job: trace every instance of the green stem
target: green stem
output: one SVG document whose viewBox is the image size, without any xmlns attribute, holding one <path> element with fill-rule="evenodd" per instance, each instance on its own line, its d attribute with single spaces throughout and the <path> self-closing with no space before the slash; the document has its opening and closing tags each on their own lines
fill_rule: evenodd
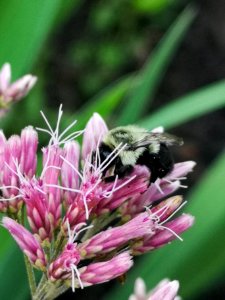
<svg viewBox="0 0 225 300">
<path fill-rule="evenodd" d="M 29 285 L 32 297 L 33 298 L 34 293 L 35 295 L 36 288 L 36 284 L 35 277 L 32 265 L 31 264 L 27 257 L 24 254 L 24 259 L 27 273 Z"/>
<path fill-rule="evenodd" d="M 61 294 L 65 292 L 68 288 L 68 286 L 64 285 L 63 286 L 60 282 L 59 284 L 48 281 L 44 282 L 43 282 L 42 286 L 36 290 L 36 292 L 33 297 L 33 300 L 52 300 L 56 298 Z"/>
<path fill-rule="evenodd" d="M 65 237 L 62 231 L 60 231 L 57 238 L 56 242 L 54 246 L 55 250 L 53 253 L 53 255 L 52 260 L 56 258 L 63 246 L 64 240 L 65 242 Z"/>
<path fill-rule="evenodd" d="M 36 289 L 36 293 L 38 293 L 39 290 L 41 290 L 47 281 L 47 276 L 44 274 L 43 274 L 40 281 L 39 281 L 38 285 Z"/>
<path fill-rule="evenodd" d="M 82 238 L 82 242 L 86 241 L 88 239 L 94 235 L 99 232 L 112 221 L 115 219 L 118 214 L 117 210 L 110 215 L 107 213 L 103 215 L 98 217 L 99 218 L 94 219 L 92 223 L 93 227 L 86 231 L 86 232 Z"/>
<path fill-rule="evenodd" d="M 69 287 L 65 285 L 63 285 L 61 286 L 55 290 L 55 291 L 52 295 L 53 298 L 52 299 L 58 298 L 57 297 L 65 292 L 69 289 Z"/>
</svg>

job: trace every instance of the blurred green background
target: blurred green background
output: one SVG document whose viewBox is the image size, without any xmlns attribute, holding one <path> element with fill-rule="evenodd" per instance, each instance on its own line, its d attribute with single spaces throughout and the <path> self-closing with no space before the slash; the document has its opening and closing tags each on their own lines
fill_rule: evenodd
<svg viewBox="0 0 225 300">
<path fill-rule="evenodd" d="M 135 278 L 139 276 L 144 278 L 149 288 L 165 277 L 180 280 L 181 285 L 180 294 L 184 299 L 225 299 L 225 157 L 224 152 L 225 130 L 225 44 L 224 40 L 225 26 L 225 2 L 221 0 L 215 1 L 155 0 L 116 0 L 112 1 L 64 0 L 13 0 L 0 2 L 0 66 L 5 62 L 11 62 L 14 80 L 26 73 L 38 75 L 38 83 L 27 98 L 14 106 L 7 116 L 0 120 L 2 128 L 7 135 L 19 132 L 25 125 L 44 126 L 39 111 L 43 110 L 54 122 L 59 104 L 63 102 L 64 112 L 64 126 L 76 118 L 81 129 L 95 110 L 102 115 L 111 127 L 121 124 L 137 123 L 149 129 L 162 125 L 169 131 L 183 137 L 186 144 L 175 152 L 176 161 L 195 160 L 198 164 L 194 172 L 189 177 L 189 189 L 180 191 L 189 202 L 184 211 L 196 216 L 196 225 L 185 234 L 183 243 L 176 241 L 160 250 L 143 256 L 136 260 L 135 266 L 128 274 L 126 282 L 122 287 L 116 280 L 112 283 L 77 291 L 75 296 L 70 292 L 58 299 L 71 299 L 75 297 L 82 299 L 127 299 L 132 291 Z M 29 293 L 21 254 L 13 241 L 4 230 L 0 228 L 0 299 L 29 300 Z M 46 136 L 40 134 L 40 148 L 46 141 Z"/>
</svg>

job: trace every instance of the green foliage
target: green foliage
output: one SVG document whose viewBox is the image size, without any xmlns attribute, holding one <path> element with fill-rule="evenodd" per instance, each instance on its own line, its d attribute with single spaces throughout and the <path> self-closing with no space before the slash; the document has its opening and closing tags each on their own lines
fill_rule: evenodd
<svg viewBox="0 0 225 300">
<path fill-rule="evenodd" d="M 133 4 L 136 9 L 141 12 L 154 13 L 158 13 L 167 8 L 174 2 L 176 1 L 174 0 L 171 1 L 167 0 L 133 0 Z"/>
<path fill-rule="evenodd" d="M 48 1 L 42 0 L 38 1 L 20 0 L 22 1 L 11 0 L 1 2 L 0 19 L 0 37 L 1 41 L 0 54 L 0 66 L 6 61 L 12 63 L 12 70 L 14 79 L 26 72 L 40 59 L 40 52 L 51 30 L 56 17 L 58 14 L 64 1 L 60 0 Z M 22 256 L 15 244 L 6 232 L 1 229 L 0 234 L 1 243 L 0 248 L 0 274 L 2 279 L 0 283 L 0 298 L 3 299 L 23 300 L 28 298 L 29 293 Z M 21 122 L 25 122 L 24 113 L 25 112 L 34 117 L 35 113 L 35 109 L 40 108 L 41 98 L 31 106 L 31 102 L 27 104 L 23 104 L 23 109 L 18 115 L 18 111 L 9 118 L 9 123 L 18 126 Z M 8 122 L 6 117 L 6 121 L 2 122 L 1 126 Z M 37 90 L 40 97 L 41 93 L 39 88 Z M 18 124 L 15 119 L 19 120 Z"/>
<path fill-rule="evenodd" d="M 145 15 L 139 14 L 138 10 L 132 2 L 128 0 L 116 0 L 112 1 L 98 1 L 92 6 L 87 4 L 89 11 L 89 19 L 82 22 L 85 24 L 81 29 L 81 31 L 88 26 L 89 34 L 85 34 L 86 31 L 77 38 L 75 42 L 71 44 L 68 51 L 68 55 L 73 63 L 73 66 L 76 71 L 78 84 L 81 89 L 82 94 L 86 97 L 91 95 L 101 89 L 107 84 L 119 77 L 125 70 L 132 70 L 142 63 L 145 56 L 145 51 L 151 48 L 154 41 L 154 29 L 150 25 L 153 20 L 149 14 Z M 171 23 L 171 18 L 164 18 L 165 27 Z M 143 30 L 143 23 L 147 24 Z M 126 15 L 126 21 L 123 20 Z"/>
<path fill-rule="evenodd" d="M 149 129 L 159 126 L 159 124 L 163 126 L 168 129 L 169 128 L 177 126 L 208 113 L 225 106 L 225 80 L 208 86 L 193 92 L 180 98 L 165 106 L 156 112 L 151 114 L 151 115 L 140 121 L 140 125 Z"/>
<path fill-rule="evenodd" d="M 95 111 L 99 113 L 100 115 L 106 119 L 109 118 L 109 117 L 112 113 L 119 105 L 124 98 L 131 86 L 133 82 L 131 76 L 123 79 L 117 82 L 111 86 L 102 91 L 102 92 L 93 99 L 88 102 L 79 112 L 77 117 L 80 121 L 79 122 L 79 128 L 83 128 L 89 119 Z"/>
<path fill-rule="evenodd" d="M 36 1 L 22 0 L 19 2 L 15 0 L 5 1 L 1 3 L 0 20 L 0 37 L 1 41 L 0 54 L 0 65 L 7 61 L 11 63 L 13 67 L 13 77 L 15 78 L 19 76 L 24 72 L 31 69 L 31 67 L 37 60 L 41 49 L 47 37 L 52 24 L 58 12 L 61 0 L 48 1 L 42 0 Z"/>
<path fill-rule="evenodd" d="M 15 243 L 10 237 L 9 241 L 9 235 L 5 236 L 3 240 L 2 232 L 0 235 L 2 242 L 4 239 L 4 250 L 1 249 L 0 256 L 1 257 L 0 270 L 1 281 L 0 282 L 0 299 L 18 300 L 22 300 L 29 299 L 29 287 L 27 282 L 27 278 L 24 264 L 22 252 L 16 247 Z"/>
<path fill-rule="evenodd" d="M 153 103 L 154 96 L 167 69 L 192 22 L 196 14 L 196 10 L 191 6 L 184 10 L 165 35 L 138 74 L 126 76 L 112 84 L 82 106 L 76 115 L 68 111 L 64 115 L 63 127 L 67 126 L 76 117 L 79 121 L 76 129 L 82 129 L 95 110 L 107 119 L 111 119 L 113 113 L 118 112 L 115 118 L 118 125 L 136 122 L 149 129 L 161 125 L 170 128 L 180 125 L 225 106 L 225 82 L 222 81 L 200 89 L 173 101 L 145 118 L 140 120 L 147 106 Z M 225 210 L 224 204 L 225 184 L 224 186 L 225 155 L 223 154 L 214 164 L 194 190 L 189 196 L 190 203 L 185 210 L 196 216 L 196 226 L 184 235 L 185 240 L 183 244 L 176 242 L 139 260 L 136 266 L 128 276 L 128 280 L 124 286 L 113 290 L 107 299 L 127 299 L 133 288 L 134 279 L 139 276 L 143 276 L 148 284 L 152 286 L 164 277 L 176 278 L 181 281 L 181 295 L 188 298 L 199 293 L 200 289 L 214 281 L 225 270 L 225 260 L 223 230 L 225 223 L 223 215 Z M 21 128 L 29 124 L 36 126 L 44 126 L 39 113 L 40 109 L 44 110 L 54 124 L 56 116 L 55 110 L 46 108 L 46 102 L 45 84 L 47 80 L 45 72 L 45 65 L 49 51 L 44 46 L 54 29 L 60 27 L 83 1 L 41 0 L 35 1 L 25 0 L 17 1 L 2 1 L 0 15 L 0 36 L 1 40 L 0 55 L 0 65 L 8 60 L 12 65 L 14 79 L 31 70 L 36 63 L 34 72 L 40 76 L 39 82 L 31 94 L 21 103 L 16 105 L 4 120 L 1 120 L 1 126 L 7 131 L 19 132 Z M 142 49 L 149 37 L 145 32 L 139 32 L 138 22 L 143 20 L 136 13 L 141 11 L 153 13 L 166 10 L 169 5 L 169 1 L 137 0 L 130 2 L 117 0 L 112 3 L 100 2 L 93 7 L 89 22 L 94 25 L 89 39 L 85 37 L 70 46 L 68 54 L 73 64 L 79 67 L 81 77 L 80 86 L 85 95 L 91 95 L 112 79 L 118 77 L 122 69 L 126 70 L 131 60 L 135 58 L 135 53 Z M 0 276 L 5 279 L 0 281 L 0 299 L 21 300 L 28 298 L 28 288 L 21 254 L 6 231 L 0 229 L 0 238 L 2 242 L 0 246 Z M 100 43 L 91 42 L 101 33 Z M 46 141 L 46 137 L 41 137 L 40 145 Z M 115 39 L 107 35 L 108 30 L 114 35 Z M 149 17 L 149 24 L 153 21 Z M 126 14 L 126 22 L 123 21 Z M 212 256 L 212 244 L 214 252 Z"/>
<path fill-rule="evenodd" d="M 118 124 L 127 124 L 136 122 L 150 104 L 153 99 L 155 92 L 158 87 L 165 72 L 168 66 L 175 54 L 178 47 L 183 39 L 184 35 L 191 24 L 196 14 L 196 10 L 192 7 L 188 7 L 178 18 L 171 27 L 159 44 L 157 48 L 147 61 L 146 65 L 143 68 L 140 72 L 137 77 L 137 81 L 138 83 L 135 88 L 131 91 L 131 95 L 127 100 L 127 102 L 118 119 Z"/>
</svg>

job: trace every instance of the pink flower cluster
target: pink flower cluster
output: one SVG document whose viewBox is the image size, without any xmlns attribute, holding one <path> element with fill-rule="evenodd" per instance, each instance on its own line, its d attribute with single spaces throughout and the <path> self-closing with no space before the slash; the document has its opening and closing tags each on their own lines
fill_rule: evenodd
<svg viewBox="0 0 225 300">
<path fill-rule="evenodd" d="M 135 282 L 134 290 L 134 294 L 131 295 L 128 300 L 179 300 L 180 298 L 177 294 L 179 288 L 179 284 L 178 280 L 170 281 L 167 279 L 162 280 L 154 289 L 149 292 L 146 292 L 146 287 L 144 282 L 141 278 L 137 278 Z"/>
<path fill-rule="evenodd" d="M 11 67 L 9 63 L 5 63 L 0 71 L 0 116 L 4 115 L 7 111 L 9 108 L 11 103 L 19 100 L 26 96 L 29 91 L 31 90 L 35 83 L 36 83 L 37 79 L 36 77 L 29 74 L 24 76 L 12 84 L 10 84 L 11 76 Z"/>
<path fill-rule="evenodd" d="M 151 175 L 145 166 L 136 166 L 131 174 L 121 179 L 116 178 L 113 182 L 106 182 L 102 173 L 118 154 L 116 152 L 101 163 L 96 163 L 99 154 L 98 147 L 104 134 L 108 131 L 106 124 L 96 112 L 89 121 L 84 132 L 82 150 L 79 145 L 74 139 L 84 131 L 70 133 L 75 121 L 60 134 L 59 128 L 62 111 L 60 107 L 59 115 L 55 131 L 50 125 L 44 115 L 48 128 L 40 130 L 50 135 L 49 144 L 43 150 L 43 168 L 41 174 L 37 176 L 37 149 L 38 139 L 37 132 L 32 127 L 28 127 L 23 130 L 20 136 L 12 136 L 7 140 L 1 132 L 0 139 L 0 180 L 2 195 L 0 206 L 1 211 L 12 217 L 3 217 L 3 226 L 7 228 L 34 267 L 44 272 L 50 283 L 65 286 L 70 286 L 74 289 L 108 281 L 121 275 L 128 271 L 133 264 L 132 256 L 141 254 L 158 248 L 177 238 L 182 239 L 179 235 L 193 225 L 193 217 L 185 213 L 174 220 L 169 220 L 183 204 L 181 195 L 165 198 L 182 186 L 181 181 L 193 168 L 196 163 L 190 161 L 176 164 L 172 172 L 163 179 L 159 179 L 149 186 L 149 179 Z M 29 230 L 23 225 L 20 216 L 25 207 L 29 226 Z M 94 163 L 92 157 L 94 152 L 96 156 Z"/>
</svg>

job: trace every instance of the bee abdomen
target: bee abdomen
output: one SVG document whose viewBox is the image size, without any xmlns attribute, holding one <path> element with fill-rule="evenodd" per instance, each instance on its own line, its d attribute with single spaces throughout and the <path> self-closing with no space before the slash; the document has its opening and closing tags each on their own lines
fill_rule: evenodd
<svg viewBox="0 0 225 300">
<path fill-rule="evenodd" d="M 154 182 L 159 178 L 163 178 L 164 177 L 172 171 L 174 164 L 174 162 L 171 154 L 168 148 L 165 144 L 161 143 L 160 145 L 159 152 L 157 153 L 153 153 L 146 149 L 142 155 L 141 155 L 137 161 L 137 164 L 144 165 L 148 167 L 151 173 L 151 177 L 149 181 Z"/>
</svg>

